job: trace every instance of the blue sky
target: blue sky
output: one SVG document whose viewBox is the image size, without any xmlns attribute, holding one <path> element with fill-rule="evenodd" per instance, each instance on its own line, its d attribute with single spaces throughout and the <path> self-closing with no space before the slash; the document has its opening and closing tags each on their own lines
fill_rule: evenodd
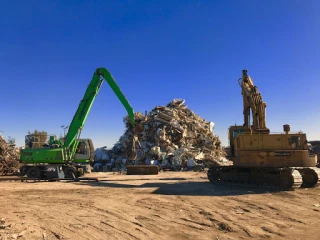
<svg viewBox="0 0 320 240">
<path fill-rule="evenodd" d="M 306 132 L 309 140 L 320 139 L 319 83 L 320 69 L 320 1 L 315 0 L 301 1 L 285 0 L 253 1 L 177 1 L 173 0 L 151 1 L 50 1 L 46 0 L 14 1 L 1 1 L 0 16 L 0 75 L 1 105 L 0 130 L 5 138 L 12 135 L 20 147 L 24 144 L 24 134 L 37 128 L 59 136 L 63 131 L 60 126 L 69 124 L 96 68 L 105 66 L 110 71 L 136 111 L 150 110 L 157 105 L 165 105 L 174 98 L 185 98 L 187 106 L 206 120 L 215 122 L 215 132 L 224 143 L 228 145 L 227 132 L 230 125 L 243 123 L 241 91 L 237 81 L 241 76 L 242 69 L 247 69 L 267 104 L 267 126 L 274 132 L 281 132 L 283 124 L 290 123 L 293 130 Z M 88 117 L 81 137 L 93 138 L 96 148 L 105 145 L 111 147 L 124 132 L 123 118 L 127 113 L 108 85 L 104 83 Z"/>
</svg>

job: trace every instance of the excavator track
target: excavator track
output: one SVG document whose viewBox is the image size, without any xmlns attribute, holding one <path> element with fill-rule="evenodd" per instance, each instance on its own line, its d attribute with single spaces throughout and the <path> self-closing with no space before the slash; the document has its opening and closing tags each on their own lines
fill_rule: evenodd
<svg viewBox="0 0 320 240">
<path fill-rule="evenodd" d="M 303 183 L 302 182 L 302 187 L 309 188 L 314 187 L 319 184 L 320 184 L 320 169 L 316 167 L 296 167 L 295 169 L 299 172 L 302 177 Z"/>
<path fill-rule="evenodd" d="M 288 190 L 293 189 L 300 188 L 303 183 L 303 177 L 300 173 L 296 168 L 262 168 L 246 167 L 224 166 L 217 167 L 212 167 L 208 169 L 207 175 L 210 182 L 215 183 L 224 183 L 254 185 L 270 187 L 274 187 L 278 188 L 282 190 Z"/>
</svg>

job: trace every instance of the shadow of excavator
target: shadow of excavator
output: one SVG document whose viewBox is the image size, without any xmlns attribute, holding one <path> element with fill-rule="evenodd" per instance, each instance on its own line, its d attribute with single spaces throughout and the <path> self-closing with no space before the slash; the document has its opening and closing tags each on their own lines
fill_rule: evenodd
<svg viewBox="0 0 320 240">
<path fill-rule="evenodd" d="M 185 178 L 161 178 L 157 180 L 153 179 L 147 179 L 133 179 L 111 180 L 101 180 L 98 182 L 84 182 L 76 183 L 74 184 L 88 185 L 94 187 L 98 187 L 130 189 L 138 189 L 155 188 L 150 193 L 152 194 L 169 195 L 196 196 L 228 196 L 247 195 L 269 193 L 274 193 L 279 191 L 276 189 L 263 187 L 244 185 L 234 186 L 236 185 L 217 184 L 213 184 L 209 182 L 203 181 L 189 181 Z M 136 180 L 152 181 L 154 182 L 149 182 L 138 185 L 127 183 L 126 182 L 138 181 Z M 284 193 L 282 190 L 282 194 L 289 194 L 290 191 Z M 165 181 L 167 182 L 160 182 Z"/>
</svg>

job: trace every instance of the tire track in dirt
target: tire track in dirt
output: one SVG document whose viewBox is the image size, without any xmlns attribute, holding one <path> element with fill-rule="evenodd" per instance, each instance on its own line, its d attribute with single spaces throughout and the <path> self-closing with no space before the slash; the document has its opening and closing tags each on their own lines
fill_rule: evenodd
<svg viewBox="0 0 320 240">
<path fill-rule="evenodd" d="M 121 217 L 121 215 L 111 211 L 99 208 L 96 207 L 91 204 L 93 203 L 88 203 L 80 202 L 80 200 L 76 201 L 73 201 L 72 204 L 67 204 L 68 200 L 69 199 L 57 199 L 57 201 L 54 200 L 56 199 L 51 198 L 52 203 L 56 202 L 64 204 L 63 209 L 65 210 L 61 212 L 59 212 L 59 215 L 69 215 L 73 221 L 79 220 L 77 217 L 73 218 L 73 215 L 71 215 L 66 213 L 64 213 L 69 211 L 73 212 L 77 212 L 78 214 L 82 211 L 85 216 L 87 212 L 83 212 L 82 209 L 85 206 L 90 207 L 90 214 L 94 213 L 96 219 L 97 216 L 102 216 L 102 218 L 110 218 L 110 216 L 114 216 L 117 220 L 121 220 L 123 221 L 127 219 L 125 217 Z M 125 231 L 119 231 L 116 233 L 119 235 L 123 235 L 122 237 L 127 234 L 130 238 L 131 238 L 135 236 Z M 51 220 L 54 219 L 54 215 L 46 214 L 46 218 Z M 38 219 L 43 219 L 43 215 L 34 214 L 35 217 L 38 217 Z M 42 205 L 48 205 L 45 203 L 40 203 L 36 205 L 38 207 Z M 102 229 L 98 227 L 98 228 L 90 223 L 88 225 L 94 227 L 103 231 Z M 61 228 L 61 226 L 57 220 L 55 219 L 54 221 L 57 226 L 58 224 Z M 105 224 L 108 225 L 111 229 L 116 229 L 116 227 L 110 227 L 113 225 L 109 224 Z M 131 223 L 138 225 L 136 226 L 142 226 L 138 223 L 134 222 Z M 94 236 L 89 235 L 88 239 L 89 239 Z M 39 207 L 36 212 L 41 211 Z M 72 223 L 74 224 L 69 225 L 73 226 L 78 223 Z M 67 229 L 72 231 L 73 230 L 64 226 Z M 143 233 L 143 232 L 140 228 L 139 231 Z M 101 223 L 105 223 L 107 222 L 101 221 Z M 79 205 L 81 207 L 76 207 Z"/>
<path fill-rule="evenodd" d="M 270 234 L 276 236 L 282 236 L 281 232 L 285 229 L 289 229 L 291 225 L 283 224 L 281 219 L 277 220 L 273 219 L 267 219 L 269 215 L 275 215 L 269 211 L 272 211 L 272 208 L 268 210 L 264 207 L 259 206 L 259 204 L 254 204 L 241 199 L 239 202 L 237 198 L 228 198 L 223 200 L 223 206 L 216 204 L 211 204 L 211 208 L 206 202 L 200 207 L 198 209 L 200 214 L 204 215 L 208 219 L 215 222 L 227 223 L 231 223 L 231 232 L 237 232 L 241 231 L 245 233 L 249 237 L 259 236 L 260 237 L 265 237 L 264 230 L 260 228 L 255 226 L 258 223 L 263 225 L 266 220 L 273 230 L 268 232 Z M 254 224 L 250 226 L 251 225 L 246 224 L 254 219 Z M 261 211 L 266 211 L 266 214 L 261 214 Z M 264 229 L 270 229 L 270 227 L 264 226 Z M 208 212 L 209 208 L 214 209 Z M 247 204 L 243 207 L 242 204 Z M 277 211 L 275 208 L 273 211 Z M 240 218 L 239 216 L 245 216 Z"/>
<path fill-rule="evenodd" d="M 188 214 L 178 218 L 176 215 L 175 220 L 170 219 L 170 214 L 168 213 L 160 215 L 153 215 L 157 217 L 163 221 L 160 222 L 167 223 L 172 223 L 178 225 L 177 228 L 181 229 L 181 225 L 187 228 L 183 231 L 188 231 L 188 227 L 189 228 L 197 230 L 199 237 L 203 231 L 212 231 L 212 228 L 216 229 L 223 232 L 232 232 L 234 231 L 231 226 L 227 223 L 223 221 L 219 221 L 210 217 L 207 223 L 205 218 L 201 218 L 198 214 L 190 214 L 190 203 L 184 200 L 184 205 L 179 209 L 181 213 L 185 212 Z M 151 201 L 153 200 L 149 198 L 147 199 L 141 199 L 136 205 L 143 207 L 145 203 L 148 207 L 152 202 L 152 206 L 154 211 L 155 212 L 159 211 L 164 208 L 161 204 L 169 204 L 166 202 L 161 202 L 157 201 L 157 205 L 154 205 L 155 201 Z M 171 204 L 164 209 L 171 212 L 176 210 L 176 208 L 172 208 Z M 152 221 L 153 217 L 149 219 L 145 217 L 140 217 L 141 222 L 143 219 L 145 222 Z M 225 215 L 224 218 L 228 218 Z"/>
<path fill-rule="evenodd" d="M 78 217 L 71 213 L 76 213 L 84 215 L 88 212 L 88 210 L 78 207 L 71 203 L 65 204 L 58 209 L 53 212 L 47 212 L 40 206 L 45 204 L 34 202 L 33 211 L 30 211 L 28 215 L 35 219 L 41 220 L 43 228 L 53 233 L 58 232 L 60 237 L 64 239 L 74 239 L 79 237 L 79 227 L 74 226 L 80 226 L 80 229 L 83 234 L 81 234 L 81 239 L 104 239 L 106 235 L 112 235 L 112 231 L 108 228 L 99 227 L 99 224 L 93 224 L 88 221 L 91 218 L 87 216 L 85 220 Z M 100 215 L 97 211 L 91 219 L 97 218 Z M 99 230 L 99 232 L 95 231 L 91 231 L 95 229 Z M 29 204 L 25 204 L 26 208 Z M 121 232 L 116 234 L 121 235 Z M 126 237 L 125 234 L 121 237 Z M 72 236 L 68 237 L 65 236 Z"/>
<path fill-rule="evenodd" d="M 25 239 L 42 239 L 42 234 L 46 233 L 48 239 L 140 239 L 144 240 L 155 239 L 243 239 L 296 239 L 316 239 L 318 230 L 314 227 L 319 226 L 319 214 L 312 205 L 320 201 L 320 189 L 279 193 L 258 193 L 250 188 L 235 188 L 208 186 L 206 179 L 199 181 L 201 174 L 193 173 L 168 173 L 164 174 L 169 180 L 158 180 L 164 175 L 152 176 L 146 180 L 132 179 L 127 176 L 115 176 L 116 180 L 109 183 L 41 183 L 31 184 L 3 183 L 0 210 L 7 220 L 13 224 L 11 229 L 5 230 L 8 234 L 26 230 Z M 185 178 L 189 180 L 170 181 L 170 176 Z M 194 179 L 200 183 L 192 183 L 188 190 L 190 179 Z"/>
</svg>

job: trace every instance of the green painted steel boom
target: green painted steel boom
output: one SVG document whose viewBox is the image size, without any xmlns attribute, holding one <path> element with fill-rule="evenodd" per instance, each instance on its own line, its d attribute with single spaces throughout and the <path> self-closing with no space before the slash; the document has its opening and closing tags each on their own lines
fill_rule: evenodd
<svg viewBox="0 0 320 240">
<path fill-rule="evenodd" d="M 69 149 L 69 154 L 72 156 L 77 146 L 77 139 L 80 134 L 92 105 L 101 87 L 104 78 L 106 80 L 116 95 L 127 111 L 131 124 L 134 125 L 134 111 L 132 107 L 128 101 L 115 81 L 111 74 L 107 69 L 103 68 L 98 68 L 95 72 L 82 100 L 81 101 L 77 110 L 69 127 L 68 132 L 65 138 L 64 143 L 65 148 Z"/>
</svg>

